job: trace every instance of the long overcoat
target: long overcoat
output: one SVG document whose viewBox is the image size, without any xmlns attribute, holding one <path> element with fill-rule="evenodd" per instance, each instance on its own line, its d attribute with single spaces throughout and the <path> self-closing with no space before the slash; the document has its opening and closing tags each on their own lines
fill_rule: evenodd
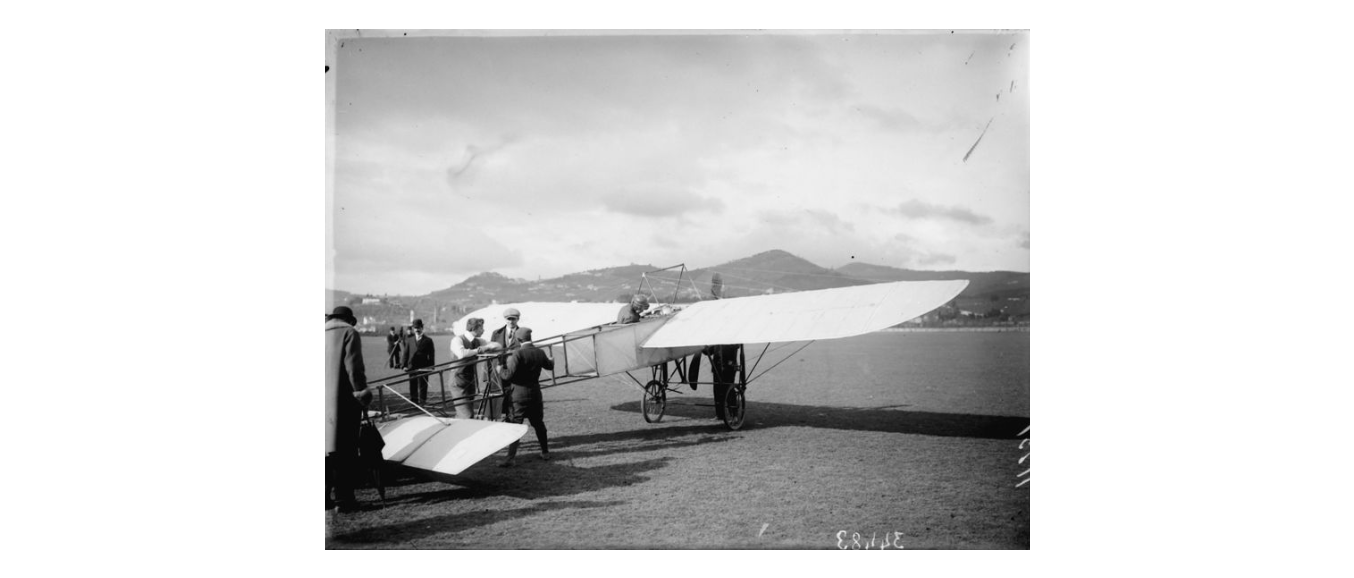
<svg viewBox="0 0 1354 578">
<path fill-rule="evenodd" d="M 337 451 L 355 451 L 357 446 L 357 435 L 361 418 L 361 405 L 353 394 L 367 389 L 360 336 L 352 326 L 338 319 L 332 319 L 325 323 L 326 354 L 325 395 L 325 454 Z"/>
</svg>

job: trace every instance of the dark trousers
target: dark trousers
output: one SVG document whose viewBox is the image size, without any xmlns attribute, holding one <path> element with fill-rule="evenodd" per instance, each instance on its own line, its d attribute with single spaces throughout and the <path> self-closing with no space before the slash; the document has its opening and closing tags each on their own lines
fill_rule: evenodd
<svg viewBox="0 0 1354 578">
<path fill-rule="evenodd" d="M 358 463 L 356 449 L 348 451 L 340 451 L 327 454 L 325 458 L 326 476 L 326 509 L 330 509 L 335 503 L 346 506 L 356 503 L 354 489 Z"/>
<path fill-rule="evenodd" d="M 512 400 L 511 405 L 511 414 L 506 418 L 509 422 L 518 424 L 528 420 L 535 432 L 542 454 L 548 454 L 547 430 L 543 420 L 543 401 L 539 399 L 530 400 Z M 514 458 L 521 443 L 519 439 L 508 446 L 508 459 Z"/>
<path fill-rule="evenodd" d="M 713 391 L 715 408 L 717 418 L 723 420 L 726 414 L 726 402 L 727 394 L 732 384 L 724 382 L 716 382 L 713 387 Z"/>
<path fill-rule="evenodd" d="M 398 348 L 391 347 L 388 351 L 388 367 L 393 368 L 398 367 L 399 352 Z"/>
<path fill-rule="evenodd" d="M 428 376 L 421 372 L 408 372 L 412 379 L 409 383 L 410 399 L 415 403 L 421 405 L 425 405 L 427 400 Z"/>
<path fill-rule="evenodd" d="M 721 420 L 725 419 L 727 404 L 727 395 L 737 375 L 736 367 L 722 367 L 716 364 L 712 367 L 714 375 L 713 376 L 715 383 L 713 387 L 716 415 Z"/>
</svg>

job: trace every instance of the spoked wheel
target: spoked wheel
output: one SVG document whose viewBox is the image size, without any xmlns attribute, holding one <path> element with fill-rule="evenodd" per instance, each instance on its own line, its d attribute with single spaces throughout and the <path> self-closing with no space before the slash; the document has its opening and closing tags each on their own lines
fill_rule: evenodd
<svg viewBox="0 0 1354 578">
<path fill-rule="evenodd" d="M 666 389 L 662 382 L 655 380 L 651 380 L 646 386 L 642 400 L 642 409 L 645 421 L 649 423 L 659 422 L 664 414 L 666 403 Z"/>
<path fill-rule="evenodd" d="M 739 430 L 744 422 L 746 412 L 745 399 L 743 387 L 739 386 L 734 386 L 729 388 L 725 396 L 725 401 L 724 422 L 730 430 Z"/>
</svg>

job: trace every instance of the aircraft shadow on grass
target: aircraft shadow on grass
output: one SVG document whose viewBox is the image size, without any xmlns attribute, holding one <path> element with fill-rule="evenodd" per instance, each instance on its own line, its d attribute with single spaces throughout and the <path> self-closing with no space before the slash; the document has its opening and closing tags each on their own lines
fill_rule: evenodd
<svg viewBox="0 0 1354 578">
<path fill-rule="evenodd" d="M 329 540 L 331 546 L 390 543 L 405 546 L 411 541 L 440 534 L 454 533 L 507 520 L 521 518 L 556 510 L 602 508 L 623 504 L 619 501 L 568 501 L 539 503 L 523 508 L 501 510 L 497 509 L 450 514 L 378 526 L 333 536 Z"/>
<path fill-rule="evenodd" d="M 980 415 L 897 410 L 882 408 L 851 408 L 797 405 L 750 401 L 747 404 L 747 417 L 741 431 L 774 427 L 793 426 L 860 431 L 1008 440 L 1017 438 L 1030 421 L 1027 417 Z M 670 403 L 666 407 L 665 416 L 709 420 L 708 426 L 692 426 L 705 432 L 713 428 L 724 429 L 722 422 L 711 420 L 714 411 L 712 404 Z M 638 400 L 611 406 L 612 410 L 639 414 L 641 410 Z"/>
<path fill-rule="evenodd" d="M 649 477 L 642 474 L 664 467 L 675 458 L 670 457 L 590 467 L 575 466 L 570 462 L 571 455 L 552 452 L 552 462 L 541 461 L 534 452 L 527 452 L 524 444 L 523 451 L 519 453 L 516 466 L 512 468 L 497 468 L 498 459 L 491 458 L 456 476 L 448 476 L 431 472 L 402 469 L 398 474 L 400 482 L 386 485 L 388 495 L 385 502 L 388 507 L 404 505 L 425 505 L 457 500 L 470 500 L 498 496 L 505 496 L 530 500 L 565 496 L 601 490 L 609 487 L 632 485 L 647 481 Z M 434 491 L 418 492 L 415 485 L 430 482 L 454 483 L 454 487 L 440 486 Z M 408 486 L 413 493 L 404 493 L 398 490 L 399 486 Z"/>
<path fill-rule="evenodd" d="M 519 449 L 517 468 L 500 469 L 495 466 L 506 456 L 500 451 L 456 477 L 389 464 L 385 464 L 382 474 L 383 485 L 391 494 L 385 502 L 391 506 L 403 503 L 426 503 L 504 495 L 531 499 L 597 490 L 607 486 L 627 485 L 648 479 L 635 474 L 662 466 L 669 458 L 587 468 L 574 467 L 571 460 L 627 453 L 637 453 L 685 448 L 711 443 L 724 443 L 740 438 L 727 432 L 712 432 L 710 426 L 688 426 L 648 427 L 625 431 L 567 436 L 551 438 L 552 462 L 542 462 L 537 458 L 538 444 L 529 433 Z M 459 487 L 426 493 L 401 496 L 398 488 L 421 485 L 430 482 L 445 482 Z M 520 482 L 540 481 L 540 474 L 547 474 L 546 481 L 535 487 Z M 363 488 L 374 488 L 373 480 L 369 478 L 363 480 Z M 561 481 L 555 478 L 567 475 L 568 479 Z M 531 476 L 513 475 L 530 472 Z"/>
<path fill-rule="evenodd" d="M 721 435 L 721 432 L 712 432 L 708 426 L 686 425 L 687 426 L 645 427 L 623 431 L 567 436 L 550 439 L 552 449 L 557 443 L 560 448 L 559 452 L 563 457 L 575 459 L 625 453 L 635 453 L 685 448 L 712 443 L 725 443 L 740 436 Z"/>
</svg>

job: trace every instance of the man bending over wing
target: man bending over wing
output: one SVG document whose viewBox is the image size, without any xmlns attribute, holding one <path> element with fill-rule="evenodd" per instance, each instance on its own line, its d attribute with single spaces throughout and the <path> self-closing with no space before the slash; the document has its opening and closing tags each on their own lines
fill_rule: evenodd
<svg viewBox="0 0 1354 578">
<path fill-rule="evenodd" d="M 643 312 L 649 308 L 648 298 L 644 295 L 640 294 L 636 294 L 632 298 L 631 302 L 620 309 L 617 321 L 618 324 L 629 324 L 639 322 Z"/>
</svg>

